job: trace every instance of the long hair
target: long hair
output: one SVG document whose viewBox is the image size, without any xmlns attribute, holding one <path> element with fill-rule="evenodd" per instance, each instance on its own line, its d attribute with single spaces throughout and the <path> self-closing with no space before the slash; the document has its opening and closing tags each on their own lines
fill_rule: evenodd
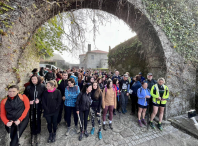
<svg viewBox="0 0 198 146">
<path fill-rule="evenodd" d="M 110 89 L 110 84 L 112 81 L 110 78 L 107 82 L 107 88 Z"/>
<path fill-rule="evenodd" d="M 82 78 L 78 78 L 78 83 L 81 83 L 83 78 L 83 74 L 79 73 L 78 75 L 82 76 L 80 77 Z"/>
<path fill-rule="evenodd" d="M 56 89 L 58 87 L 57 82 L 56 80 L 53 80 L 46 82 L 50 84 L 50 85 L 55 87 Z"/>
<path fill-rule="evenodd" d="M 31 85 L 32 84 L 33 86 L 32 79 L 33 77 L 37 77 L 38 83 L 37 81 L 37 85 L 41 84 L 41 80 L 40 76 L 39 76 L 36 74 L 35 74 L 32 76 L 31 77 L 29 81 Z"/>
<path fill-rule="evenodd" d="M 97 88 L 94 94 L 94 96 L 97 100 L 98 99 L 101 93 L 101 90 L 99 86 L 98 82 L 94 81 L 92 87 L 93 90 L 93 85 L 96 84 L 97 84 Z"/>
<path fill-rule="evenodd" d="M 90 83 L 86 83 L 83 87 L 82 91 L 80 92 L 85 93 L 86 93 L 87 88 L 90 86 L 92 86 L 92 84 Z"/>
</svg>

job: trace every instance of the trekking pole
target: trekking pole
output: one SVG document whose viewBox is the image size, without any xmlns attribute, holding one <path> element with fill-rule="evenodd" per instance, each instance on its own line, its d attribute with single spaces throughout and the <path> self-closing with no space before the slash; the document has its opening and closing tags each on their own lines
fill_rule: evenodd
<svg viewBox="0 0 198 146">
<path fill-rule="evenodd" d="M 31 137 L 31 142 L 30 140 L 31 144 L 32 146 L 33 131 L 32 133 L 33 125 L 33 104 L 31 104 L 30 107 L 30 115 L 31 113 L 30 118 L 30 123 Z"/>
<path fill-rule="evenodd" d="M 82 131 L 82 126 L 81 121 L 79 115 L 80 114 L 77 114 L 78 116 L 79 121 L 80 125 L 81 133 Z"/>
<path fill-rule="evenodd" d="M 149 130 L 149 104 L 147 107 L 147 130 Z"/>
<path fill-rule="evenodd" d="M 9 146 L 11 142 L 11 136 L 10 138 L 11 132 L 11 127 L 11 126 L 7 128 L 9 128 L 8 133 L 9 139 L 8 143 L 9 141 Z"/>
<path fill-rule="evenodd" d="M 17 132 L 18 142 L 18 146 L 20 146 L 20 138 L 19 129 L 19 125 L 17 125 Z"/>
</svg>

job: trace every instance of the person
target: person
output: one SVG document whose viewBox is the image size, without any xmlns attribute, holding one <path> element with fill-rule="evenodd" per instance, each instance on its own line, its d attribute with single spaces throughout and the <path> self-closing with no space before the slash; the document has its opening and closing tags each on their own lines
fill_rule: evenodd
<svg viewBox="0 0 198 146">
<path fill-rule="evenodd" d="M 112 77 L 112 81 L 114 78 L 118 78 L 119 82 L 121 79 L 121 77 L 119 75 L 119 71 L 116 70 L 114 76 Z"/>
<path fill-rule="evenodd" d="M 138 123 L 141 128 L 143 123 L 146 127 L 147 123 L 145 121 L 145 116 L 147 108 L 148 105 L 147 100 L 148 99 L 151 97 L 150 92 L 150 90 L 146 88 L 148 87 L 147 81 L 143 81 L 142 83 L 142 87 L 139 88 L 137 92 L 138 102 L 138 108 L 139 106 L 138 113 Z M 142 119 L 141 121 L 141 117 L 142 115 Z"/>
<path fill-rule="evenodd" d="M 93 76 L 89 76 L 88 81 L 88 83 L 94 84 L 92 83 L 95 81 Z"/>
<path fill-rule="evenodd" d="M 30 107 L 29 100 L 25 94 L 21 95 L 20 93 L 19 95 L 19 87 L 16 85 L 11 85 L 8 89 L 8 93 L 7 97 L 2 100 L 1 103 L 1 118 L 4 124 L 5 124 L 5 128 L 8 133 L 10 132 L 10 135 L 11 141 L 9 144 L 10 146 L 14 146 L 18 145 L 18 140 L 19 140 L 17 136 L 17 126 L 19 130 L 19 136 L 21 137 L 28 124 L 29 120 L 29 111 Z"/>
<path fill-rule="evenodd" d="M 99 77 L 97 80 L 99 86 L 101 90 L 102 92 L 104 88 L 104 87 L 102 83 L 102 78 Z"/>
<path fill-rule="evenodd" d="M 56 138 L 57 123 L 57 119 L 59 114 L 60 104 L 61 106 L 61 100 L 62 98 L 60 90 L 56 89 L 57 87 L 57 82 L 54 80 L 52 80 L 48 82 L 46 88 L 47 86 L 47 90 L 43 93 L 42 100 L 42 104 L 44 111 L 44 115 L 43 115 L 46 119 L 47 123 L 47 127 L 49 134 L 48 142 L 55 142 Z"/>
<path fill-rule="evenodd" d="M 55 75 L 49 68 L 49 70 L 45 75 L 45 80 L 47 81 L 54 80 L 55 79 Z"/>
<path fill-rule="evenodd" d="M 102 77 L 102 82 L 104 88 L 107 84 L 106 77 L 104 74 Z"/>
<path fill-rule="evenodd" d="M 112 80 L 108 80 L 107 82 L 107 86 L 104 88 L 103 93 L 102 103 L 103 111 L 103 129 L 106 130 L 107 130 L 106 123 L 106 116 L 108 109 L 109 111 L 109 125 L 110 129 L 114 130 L 113 129 L 112 123 L 113 117 L 113 109 L 116 108 L 117 103 L 116 100 L 116 93 L 114 87 L 113 89 L 113 85 Z"/>
<path fill-rule="evenodd" d="M 74 78 L 70 78 L 68 81 L 68 85 L 65 89 L 65 107 L 66 119 L 65 119 L 67 122 L 67 127 L 66 136 L 68 136 L 71 129 L 71 117 L 72 111 L 73 113 L 75 128 L 76 133 L 78 133 L 78 119 L 76 111 L 76 105 L 77 97 L 80 92 L 79 86 L 77 85 L 75 85 L 75 81 Z"/>
<path fill-rule="evenodd" d="M 64 108 L 65 96 L 65 89 L 68 85 L 68 74 L 65 72 L 63 72 L 62 75 L 62 79 L 58 81 L 58 88 L 56 89 L 60 90 L 62 98 L 60 108 L 58 117 L 57 122 L 58 126 L 60 124 L 62 117 L 62 113 Z M 64 114 L 64 118 L 66 118 L 66 111 Z"/>
<path fill-rule="evenodd" d="M 139 75 L 141 79 L 141 83 L 142 82 L 146 79 L 143 77 L 141 72 L 139 72 Z"/>
<path fill-rule="evenodd" d="M 141 80 L 140 76 L 137 75 L 136 78 L 136 82 L 132 85 L 131 90 L 133 91 L 132 94 L 132 111 L 131 115 L 134 115 L 136 110 L 138 111 L 138 107 L 137 103 L 138 99 L 137 95 L 137 91 L 142 85 L 141 84 Z"/>
<path fill-rule="evenodd" d="M 39 73 L 40 76 L 44 76 L 45 75 L 44 72 L 44 67 L 41 67 Z"/>
<path fill-rule="evenodd" d="M 78 85 L 80 89 L 80 92 L 82 90 L 84 82 L 83 78 L 83 74 L 81 73 L 79 73 L 78 76 Z"/>
<path fill-rule="evenodd" d="M 57 73 L 56 76 L 57 77 L 56 80 L 57 82 L 62 79 L 62 74 L 61 73 Z"/>
<path fill-rule="evenodd" d="M 113 86 L 116 92 L 117 104 L 117 109 L 118 113 L 121 113 L 119 109 L 120 109 L 121 102 L 120 97 L 120 93 L 121 95 L 119 88 L 119 80 L 116 78 L 114 78 L 113 82 Z M 116 111 L 114 107 L 113 114 L 116 115 Z"/>
<path fill-rule="evenodd" d="M 130 73 L 128 72 L 124 73 L 128 75 L 128 78 L 130 84 L 132 80 L 131 81 Z"/>
<path fill-rule="evenodd" d="M 124 74 L 123 79 L 122 78 L 119 82 L 119 86 L 121 91 L 121 100 L 122 106 L 121 107 L 123 115 L 124 114 L 127 112 L 126 107 L 127 109 L 128 98 L 129 94 L 130 84 L 128 80 L 128 75 L 126 74 Z"/>
<path fill-rule="evenodd" d="M 153 120 L 155 117 L 158 111 L 159 108 L 159 120 L 158 127 L 161 131 L 163 130 L 162 127 L 161 123 L 163 118 L 164 111 L 167 101 L 169 97 L 169 90 L 167 86 L 163 84 L 165 84 L 165 79 L 163 78 L 159 78 L 157 82 L 157 84 L 153 85 L 151 89 L 151 93 L 150 91 L 152 98 L 153 96 L 152 102 L 153 100 L 153 113 L 151 114 L 150 125 L 154 130 L 155 127 L 153 123 Z"/>
<path fill-rule="evenodd" d="M 41 78 L 39 76 L 35 75 L 33 75 L 30 79 L 30 85 L 26 87 L 24 93 L 28 98 L 30 102 L 30 124 L 31 134 L 33 135 L 32 139 L 30 139 L 31 144 L 35 143 L 39 143 L 40 139 L 41 127 L 41 118 L 42 110 L 41 99 L 43 94 L 46 89 L 45 85 L 41 84 Z"/>
<path fill-rule="evenodd" d="M 35 67 L 32 71 L 32 74 L 35 75 L 39 75 L 38 69 L 36 68 Z"/>
<path fill-rule="evenodd" d="M 96 82 L 94 82 L 92 88 L 93 90 L 91 92 L 91 97 L 92 101 L 90 110 L 91 116 L 92 126 L 91 135 L 94 135 L 95 127 L 95 115 L 97 118 L 99 127 L 98 131 L 98 135 L 99 139 L 102 139 L 101 124 L 101 119 L 100 119 L 101 117 L 100 110 L 102 103 L 102 93 L 100 89 L 99 84 Z"/>
<path fill-rule="evenodd" d="M 131 90 L 133 85 L 136 81 L 136 77 L 135 75 L 132 79 L 131 83 L 130 84 L 130 88 Z M 131 103 L 131 111 L 130 115 L 133 115 L 134 114 L 132 108 L 134 103 L 132 102 Z M 131 91 L 130 95 L 131 101 L 133 101 L 133 98 L 135 98 L 134 95 L 134 93 L 133 95 Z"/>
<path fill-rule="evenodd" d="M 76 105 L 76 112 L 80 117 L 80 121 L 82 125 L 81 130 L 79 137 L 79 141 L 81 141 L 83 137 L 83 133 L 87 138 L 89 135 L 87 131 L 87 121 L 91 103 L 92 102 L 91 99 L 91 93 L 90 93 L 92 89 L 92 84 L 90 83 L 86 83 L 86 85 L 85 85 L 80 93 L 77 98 Z M 83 125 L 84 127 L 84 133 L 83 130 Z M 83 124 L 84 122 L 84 126 Z"/>
<path fill-rule="evenodd" d="M 77 71 L 74 75 L 74 73 L 71 73 L 71 77 L 70 75 L 69 78 L 73 78 L 75 81 L 75 85 L 78 85 L 78 75 Z M 77 76 L 75 76 L 76 73 Z"/>
<path fill-rule="evenodd" d="M 152 86 L 156 84 L 157 82 L 157 81 L 153 79 L 153 77 L 152 73 L 148 73 L 147 75 L 147 79 L 146 80 L 148 84 L 148 89 L 151 90 Z M 148 105 L 149 107 L 149 111 L 146 112 L 149 112 L 150 115 L 152 112 L 152 97 L 150 98 L 147 99 L 147 103 L 150 105 Z"/>
</svg>

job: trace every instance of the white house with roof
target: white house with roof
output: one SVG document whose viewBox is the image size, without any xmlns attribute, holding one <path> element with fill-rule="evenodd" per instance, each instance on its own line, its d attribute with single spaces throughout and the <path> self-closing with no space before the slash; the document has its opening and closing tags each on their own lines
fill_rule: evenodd
<svg viewBox="0 0 198 146">
<path fill-rule="evenodd" d="M 95 50 L 91 51 L 91 46 L 89 43 L 88 48 L 88 52 L 85 54 L 83 54 L 79 55 L 80 61 L 80 68 L 88 69 L 89 68 L 95 69 L 98 68 L 108 68 L 108 52 L 100 50 Z"/>
</svg>

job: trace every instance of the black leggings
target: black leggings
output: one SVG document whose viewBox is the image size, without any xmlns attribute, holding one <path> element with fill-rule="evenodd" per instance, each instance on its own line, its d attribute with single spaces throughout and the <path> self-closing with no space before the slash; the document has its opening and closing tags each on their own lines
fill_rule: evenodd
<svg viewBox="0 0 198 146">
<path fill-rule="evenodd" d="M 87 129 L 87 121 L 89 113 L 89 110 L 84 110 L 86 111 L 79 111 L 80 121 L 81 119 L 82 129 L 81 130 L 83 130 L 83 121 L 84 123 L 84 131 L 88 130 Z M 84 117 L 83 118 L 83 116 L 84 116 Z M 82 132 L 83 131 L 81 131 L 81 132 Z"/>
<path fill-rule="evenodd" d="M 10 135 L 11 139 L 10 146 L 15 146 L 19 143 L 18 142 L 17 127 L 14 123 L 11 127 L 11 131 Z M 19 134 L 20 138 L 23 132 L 26 128 L 28 124 L 29 120 L 29 115 L 27 115 L 25 119 L 18 125 L 19 127 Z M 9 129 L 6 125 L 5 127 L 7 132 L 9 132 Z"/>
<path fill-rule="evenodd" d="M 45 116 L 47 123 L 48 132 L 51 133 L 52 133 L 52 126 L 53 128 L 53 132 L 56 133 L 57 125 L 57 123 L 58 113 L 53 114 L 55 115 L 49 116 Z"/>
<path fill-rule="evenodd" d="M 135 114 L 136 111 L 138 111 L 138 103 L 137 105 L 138 97 L 136 96 L 132 95 L 130 96 L 131 98 L 132 104 L 131 102 L 132 106 L 131 104 L 132 108 L 131 111 L 133 111 L 131 112 Z"/>
<path fill-rule="evenodd" d="M 36 109 L 35 108 L 31 109 L 30 108 L 30 123 L 31 121 L 30 125 L 31 133 L 34 135 L 36 135 L 40 133 L 41 131 L 41 109 L 40 106 L 37 110 L 37 121 L 36 118 Z M 33 123 L 31 120 L 31 117 L 32 111 L 31 110 L 33 110 L 33 117 L 32 115 L 33 119 Z"/>
</svg>

